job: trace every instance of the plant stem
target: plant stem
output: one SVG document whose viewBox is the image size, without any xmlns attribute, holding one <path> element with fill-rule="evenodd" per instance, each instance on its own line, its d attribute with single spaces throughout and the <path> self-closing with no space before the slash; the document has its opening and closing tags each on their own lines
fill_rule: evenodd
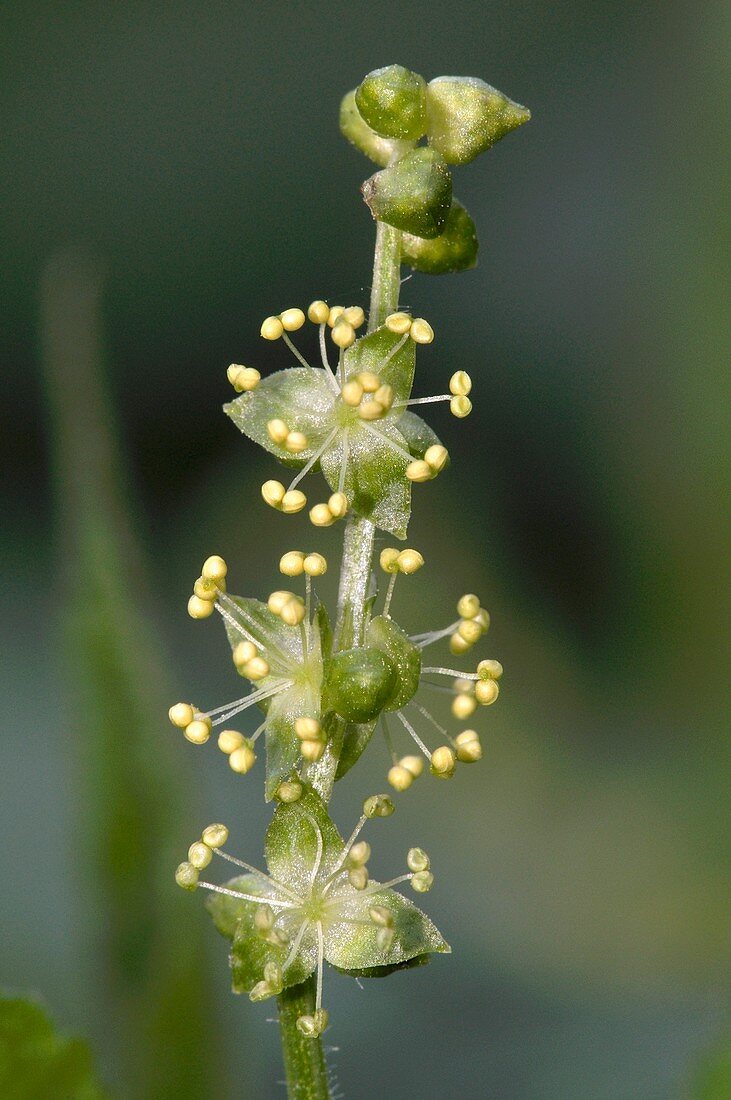
<svg viewBox="0 0 731 1100">
<path fill-rule="evenodd" d="M 314 975 L 306 981 L 281 993 L 278 998 L 280 1031 L 289 1100 L 329 1100 L 330 1096 L 326 1063 L 321 1039 L 308 1038 L 297 1029 L 296 1022 L 299 1016 L 312 1014 L 315 1010 L 315 979 Z"/>
<path fill-rule="evenodd" d="M 315 1006 L 315 977 L 278 995 L 281 1038 L 290 1100 L 327 1100 L 330 1096 L 325 1059 L 321 1039 L 304 1037 L 296 1028 L 297 1016 L 313 1014 Z M 350 514 L 345 530 L 339 589 L 338 614 L 335 629 L 335 647 L 341 649 L 361 644 L 366 624 L 365 606 L 371 572 L 375 527 L 369 520 Z M 386 317 L 397 309 L 400 289 L 400 231 L 378 221 L 377 228 L 368 331 L 373 332 L 382 325 Z M 322 760 L 309 771 L 312 779 L 327 803 L 334 781 L 346 724 L 339 718 Z"/>
</svg>

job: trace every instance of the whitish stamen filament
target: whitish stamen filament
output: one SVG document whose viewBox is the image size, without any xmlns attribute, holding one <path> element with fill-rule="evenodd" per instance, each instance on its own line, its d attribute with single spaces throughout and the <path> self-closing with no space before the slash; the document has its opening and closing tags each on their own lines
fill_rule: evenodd
<svg viewBox="0 0 731 1100">
<path fill-rule="evenodd" d="M 231 626 L 258 648 L 264 648 L 267 652 L 267 658 L 271 668 L 278 663 L 283 671 L 291 671 L 297 662 L 293 662 L 291 657 L 283 652 L 276 643 L 271 640 L 264 631 L 259 637 L 243 624 L 241 620 L 247 620 L 247 612 L 236 603 L 227 593 L 219 592 L 216 603 L 216 608 L 225 620 Z M 221 604 L 225 604 L 232 611 L 227 611 Z"/>
<path fill-rule="evenodd" d="M 347 466 L 349 455 L 349 440 L 348 431 L 346 428 L 343 433 L 342 444 L 342 453 L 341 462 L 338 485 L 338 493 L 344 493 L 347 470 Z"/>
<path fill-rule="evenodd" d="M 307 818 L 312 826 L 315 833 L 317 847 L 315 859 L 311 873 L 310 880 L 310 889 L 312 890 L 319 871 L 323 853 L 324 845 L 322 834 L 320 829 L 314 818 L 307 814 Z"/>
<path fill-rule="evenodd" d="M 282 901 L 266 897 L 251 895 L 240 891 L 234 890 L 203 881 L 199 881 L 197 885 L 216 893 L 262 904 L 267 904 L 284 909 L 294 909 L 300 906 L 294 902 Z"/>
<path fill-rule="evenodd" d="M 416 732 L 412 725 L 404 716 L 401 711 L 397 711 L 396 714 L 417 745 L 428 760 L 431 761 L 432 754 Z"/>
<path fill-rule="evenodd" d="M 213 853 L 228 862 L 240 868 L 248 871 L 255 876 L 286 895 L 294 902 L 300 905 L 303 904 L 303 900 L 286 886 L 255 867 L 219 849 L 215 849 Z M 268 902 L 269 898 L 261 898 L 262 903 Z"/>
<path fill-rule="evenodd" d="M 329 361 L 325 334 L 326 332 L 326 324 L 319 325 L 319 339 L 321 358 L 329 382 L 336 393 L 340 394 L 340 388 Z"/>
<path fill-rule="evenodd" d="M 298 473 L 291 482 L 288 488 L 288 492 L 292 491 L 313 467 L 338 434 L 339 428 L 335 428 L 330 433 L 325 440 L 312 456 L 303 468 Z"/>
<path fill-rule="evenodd" d="M 311 369 L 310 365 L 294 345 L 286 331 L 282 335 L 284 342 L 300 363 L 306 368 Z"/>
<path fill-rule="evenodd" d="M 451 739 L 446 729 L 441 726 L 434 718 L 426 708 L 412 700 L 411 703 L 442 735 L 449 740 Z"/>
<path fill-rule="evenodd" d="M 212 721 L 212 726 L 217 726 L 222 724 L 251 706 L 279 694 L 293 686 L 293 681 L 290 680 L 278 681 L 277 686 L 271 686 L 265 689 L 260 689 L 247 697 L 236 705 L 228 704 L 232 708 L 227 710 Z"/>
<path fill-rule="evenodd" d="M 446 676 L 451 678 L 478 681 L 480 678 L 477 673 L 470 673 L 443 667 L 425 667 L 421 670 L 423 674 L 429 674 Z"/>
<path fill-rule="evenodd" d="M 405 333 L 402 337 L 394 346 L 388 354 L 378 365 L 373 372 L 380 375 L 381 373 L 389 363 L 398 353 L 407 341 L 409 337 L 409 333 Z"/>
<path fill-rule="evenodd" d="M 398 573 L 393 573 L 390 578 L 385 598 L 383 612 L 383 616 L 387 618 L 389 617 L 389 611 Z"/>
<path fill-rule="evenodd" d="M 410 636 L 409 640 L 415 644 L 417 648 L 422 649 L 454 633 L 459 625 L 461 620 L 457 620 L 452 624 L 445 628 L 438 630 Z"/>
<path fill-rule="evenodd" d="M 410 881 L 413 877 L 413 873 L 407 873 L 393 879 L 385 883 L 374 883 L 361 892 L 361 896 L 365 896 L 376 893 L 386 889 L 389 889 L 404 882 Z"/>
<path fill-rule="evenodd" d="M 285 971 L 294 961 L 296 957 L 304 935 L 309 923 L 309 919 L 305 919 L 302 923 L 293 941 L 286 959 L 282 966 L 282 971 Z"/>
<path fill-rule="evenodd" d="M 409 406 L 433 403 L 447 401 L 451 401 L 454 395 L 450 394 L 439 395 L 417 398 L 413 398 L 406 401 L 395 402 L 391 408 L 403 408 Z"/>
<path fill-rule="evenodd" d="M 321 1009 L 322 1003 L 323 968 L 324 958 L 324 939 L 322 922 L 318 920 L 317 925 L 318 947 L 318 961 L 317 978 L 316 1001 L 315 1007 L 317 1012 Z"/>
<path fill-rule="evenodd" d="M 321 892 L 323 897 L 327 894 L 337 878 L 343 871 L 350 851 L 368 819 L 365 815 L 362 815 L 359 820 L 345 846 L 340 862 L 334 871 L 329 875 L 324 884 Z"/>
<path fill-rule="evenodd" d="M 410 464 L 414 459 L 414 456 L 409 452 L 380 431 L 371 424 L 366 421 L 360 422 L 364 428 L 389 446 L 398 453 Z"/>
</svg>

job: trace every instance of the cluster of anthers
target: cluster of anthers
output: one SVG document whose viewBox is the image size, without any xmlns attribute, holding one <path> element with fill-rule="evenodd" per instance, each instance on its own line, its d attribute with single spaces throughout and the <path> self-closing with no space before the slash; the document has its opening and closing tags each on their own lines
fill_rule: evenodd
<svg viewBox="0 0 731 1100">
<path fill-rule="evenodd" d="M 388 315 L 383 329 L 398 339 L 374 370 L 348 371 L 344 353 L 356 342 L 356 331 L 366 320 L 361 306 L 329 306 L 325 301 L 315 300 L 305 311 L 293 307 L 266 318 L 261 327 L 261 336 L 270 342 L 282 339 L 301 366 L 313 370 L 288 335 L 302 328 L 307 318 L 319 327 L 319 343 L 322 366 L 329 387 L 331 408 L 324 411 L 329 427 L 321 438 L 313 439 L 306 429 L 293 422 L 303 410 L 294 407 L 287 416 L 272 416 L 265 421 L 266 437 L 285 462 L 301 457 L 304 462 L 288 486 L 276 479 L 266 480 L 261 489 L 264 502 L 284 514 L 296 514 L 307 506 L 307 496 L 298 486 L 326 452 L 340 446 L 340 474 L 338 486 L 327 500 L 310 508 L 309 517 L 314 526 L 327 527 L 347 514 L 352 504 L 345 492 L 349 460 L 353 459 L 354 423 L 348 411 L 382 444 L 406 461 L 405 477 L 414 484 L 432 480 L 448 463 L 448 451 L 439 443 L 430 444 L 418 459 L 400 442 L 378 428 L 378 423 L 389 417 L 394 424 L 408 407 L 448 400 L 453 416 L 464 418 L 471 412 L 471 379 L 465 371 L 456 371 L 449 380 L 449 393 L 429 397 L 397 399 L 393 385 L 381 375 L 409 340 L 420 346 L 434 341 L 434 331 L 426 320 L 401 311 Z M 262 378 L 257 370 L 237 364 L 228 366 L 227 377 L 238 394 L 247 394 L 256 389 Z M 329 329 L 332 340 L 339 350 L 338 366 L 333 369 L 328 356 L 326 334 Z"/>
<path fill-rule="evenodd" d="M 247 991 L 251 1002 L 264 1001 L 316 971 L 315 1012 L 299 1016 L 296 1026 L 305 1037 L 316 1038 L 327 1028 L 328 1014 L 322 1005 L 324 961 L 346 970 L 368 961 L 374 965 L 398 966 L 426 950 L 450 950 L 429 920 L 393 887 L 407 883 L 417 895 L 430 891 L 434 879 L 428 855 L 419 847 L 408 850 L 406 872 L 385 883 L 372 880 L 368 870 L 372 846 L 358 837 L 369 819 L 389 817 L 396 808 L 387 794 L 372 795 L 365 800 L 361 816 L 348 840 L 344 844 L 316 795 L 308 790 L 300 807 L 280 807 L 267 834 L 268 874 L 224 851 L 230 832 L 225 825 L 217 823 L 205 827 L 175 872 L 176 883 L 185 890 L 205 889 L 215 896 L 209 907 L 220 930 L 233 940 L 232 965 L 236 992 Z M 200 875 L 217 858 L 246 873 L 222 885 L 203 880 Z M 304 829 L 297 852 L 285 841 L 294 829 Z"/>
</svg>

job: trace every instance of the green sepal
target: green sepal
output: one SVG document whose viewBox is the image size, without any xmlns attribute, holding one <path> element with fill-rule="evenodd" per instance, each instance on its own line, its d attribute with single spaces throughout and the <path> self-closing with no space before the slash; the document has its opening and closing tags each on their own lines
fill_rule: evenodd
<svg viewBox="0 0 731 1100">
<path fill-rule="evenodd" d="M 343 969 L 335 966 L 334 969 L 343 974 L 355 978 L 377 978 L 386 977 L 397 971 L 404 971 L 427 965 L 431 959 L 431 955 L 427 953 L 423 955 L 418 955 L 404 962 L 390 965 L 361 968 Z"/>
<path fill-rule="evenodd" d="M 367 642 L 383 652 L 396 670 L 396 676 L 394 689 L 382 709 L 389 711 L 399 710 L 414 697 L 418 689 L 421 672 L 421 652 L 394 621 L 383 616 L 378 616 L 369 623 L 366 634 Z"/>
<path fill-rule="evenodd" d="M 415 367 L 415 352 L 416 346 L 413 340 L 406 339 L 383 326 L 370 334 L 357 340 L 344 354 L 344 366 L 346 379 L 360 372 L 368 371 L 378 375 L 382 383 L 390 385 L 393 389 L 395 401 L 405 401 L 409 398 L 413 385 Z"/>
<path fill-rule="evenodd" d="M 335 776 L 336 781 L 342 778 L 357 761 L 369 743 L 377 723 L 377 718 L 367 723 L 347 723 L 343 738 L 342 745 Z"/>
<path fill-rule="evenodd" d="M 277 372 L 263 379 L 254 390 L 245 393 L 224 406 L 224 410 L 241 431 L 289 467 L 299 468 L 309 460 L 334 426 L 332 416 L 335 396 L 323 370 L 318 368 L 296 367 Z M 290 427 L 304 433 L 308 441 L 308 447 L 294 456 L 271 439 L 267 431 L 267 424 L 274 419 L 281 419 Z"/>
<path fill-rule="evenodd" d="M 357 892 L 340 906 L 338 915 L 353 923 L 342 922 L 342 934 L 338 934 L 340 921 L 334 921 L 328 931 L 325 954 L 327 961 L 338 968 L 349 972 L 382 967 L 392 968 L 411 959 L 431 953 L 449 953 L 451 949 L 429 918 L 409 900 L 390 888 L 365 895 Z M 373 906 L 381 906 L 389 910 L 393 918 L 394 939 L 388 948 L 380 947 L 377 941 L 379 929 L 370 918 L 369 911 Z"/>
<path fill-rule="evenodd" d="M 399 65 L 391 65 L 370 72 L 355 91 L 355 103 L 360 114 L 370 128 L 384 138 L 415 141 L 422 137 L 426 129 L 426 83 L 420 75 Z"/>
<path fill-rule="evenodd" d="M 302 661 L 302 645 L 300 633 L 286 624 L 268 608 L 267 604 L 257 599 L 230 595 L 224 608 L 228 613 L 224 620 L 225 629 L 232 652 L 241 641 L 249 640 L 265 651 L 271 669 L 277 676 L 284 675 L 291 671 L 291 666 Z M 271 677 L 258 682 L 256 686 L 264 686 Z M 229 600 L 236 605 L 236 610 L 230 607 Z"/>
<path fill-rule="evenodd" d="M 348 721 L 358 723 L 367 723 L 376 718 L 396 691 L 396 667 L 383 650 L 374 646 L 358 646 L 336 654 L 329 663 L 326 690 L 327 704 Z"/>
<path fill-rule="evenodd" d="M 438 237 L 428 239 L 404 233 L 401 238 L 401 260 L 422 273 L 434 274 L 453 273 L 476 267 L 479 245 L 474 222 L 463 206 L 457 201 L 453 199 L 451 207 L 444 230 Z"/>
<path fill-rule="evenodd" d="M 441 154 L 450 164 L 466 164 L 489 148 L 508 133 L 530 119 L 530 111 L 480 79 L 473 77 L 442 76 L 432 80 L 427 87 L 428 138 L 430 146 Z"/>
<path fill-rule="evenodd" d="M 254 925 L 254 916 L 258 907 L 279 894 L 262 879 L 253 875 L 242 875 L 225 882 L 225 888 L 237 890 L 262 898 L 256 902 L 221 894 L 212 894 L 205 903 L 219 932 L 233 943 L 229 959 L 232 973 L 232 991 L 238 994 L 247 993 L 262 979 L 265 963 L 272 961 L 282 966 L 288 956 L 288 946 L 270 943 L 259 934 Z M 317 944 L 313 929 L 309 936 L 305 933 L 296 957 L 283 973 L 283 987 L 287 988 L 303 981 L 314 971 L 317 963 Z"/>
<path fill-rule="evenodd" d="M 440 444 L 440 439 L 429 425 L 418 415 L 407 410 L 402 413 L 398 420 L 398 429 L 403 438 L 410 453 L 416 458 L 422 458 L 427 449 L 431 446 Z"/>
<path fill-rule="evenodd" d="M 267 831 L 265 841 L 265 851 L 268 869 L 272 877 L 286 884 L 293 892 L 305 896 L 309 893 L 311 871 L 317 859 L 318 841 L 314 825 L 318 825 L 323 845 L 320 867 L 320 874 L 327 874 L 337 867 L 342 856 L 344 843 L 322 800 L 312 788 L 306 788 L 298 802 L 278 805 Z"/>
<path fill-rule="evenodd" d="M 359 422 L 353 424 L 348 431 L 348 460 L 344 486 L 344 490 L 354 512 L 401 539 L 405 539 L 411 508 L 411 484 L 405 476 L 408 460 L 397 448 L 407 450 L 405 441 L 394 421 L 396 417 L 380 420 L 371 425 Z M 339 487 L 343 453 L 342 435 L 323 454 L 320 461 L 322 472 L 331 488 L 335 490 Z M 387 440 L 391 440 L 397 447 L 392 446 Z"/>
<path fill-rule="evenodd" d="M 398 161 L 370 177 L 361 188 L 365 200 L 375 218 L 405 232 L 426 238 L 437 237 L 445 227 L 452 198 L 452 179 L 445 160 L 435 148 L 420 147 L 408 153 Z"/>
<path fill-rule="evenodd" d="M 0 1000 L 0 1094 L 7 1100 L 42 1100 L 46 1098 L 67 1098 L 71 1100 L 101 1100 L 109 1094 L 100 1085 L 94 1072 L 89 1047 L 82 1040 L 59 1035 L 42 1006 L 27 999 L 2 996 Z"/>
<path fill-rule="evenodd" d="M 413 143 L 408 141 L 390 140 L 379 135 L 369 127 L 358 110 L 355 100 L 355 89 L 346 94 L 341 103 L 339 119 L 341 131 L 345 138 L 361 152 L 378 165 L 384 167 L 392 161 L 402 156 L 412 148 Z"/>
</svg>

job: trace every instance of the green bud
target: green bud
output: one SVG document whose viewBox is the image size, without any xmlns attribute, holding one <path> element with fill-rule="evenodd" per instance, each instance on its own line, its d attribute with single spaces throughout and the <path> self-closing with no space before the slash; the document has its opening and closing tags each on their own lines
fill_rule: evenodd
<svg viewBox="0 0 731 1100">
<path fill-rule="evenodd" d="M 397 162 L 370 177 L 361 187 L 364 198 L 374 217 L 408 233 L 425 238 L 436 238 L 445 227 L 452 199 L 452 179 L 444 158 L 434 149 L 420 147 L 408 153 Z"/>
<path fill-rule="evenodd" d="M 332 660 L 327 687 L 330 704 L 339 715 L 347 720 L 362 723 L 377 717 L 389 699 L 395 687 L 396 670 L 392 662 L 379 650 L 372 647 L 358 647 L 338 653 Z"/>
<path fill-rule="evenodd" d="M 411 143 L 406 141 L 390 140 L 381 136 L 371 129 L 358 111 L 355 101 L 355 90 L 346 94 L 341 103 L 339 121 L 341 132 L 348 141 L 378 165 L 385 166 L 405 153 L 411 148 Z"/>
<path fill-rule="evenodd" d="M 428 137 L 430 145 L 441 153 L 449 164 L 467 164 L 512 130 L 529 120 L 531 111 L 509 99 L 499 91 L 478 78 L 446 76 L 430 81 L 427 91 Z"/>
<path fill-rule="evenodd" d="M 362 117 L 370 128 L 382 137 L 416 141 L 422 137 L 426 129 L 426 83 L 421 76 L 399 65 L 392 65 L 375 70 L 367 75 L 355 92 L 355 102 Z"/>
<path fill-rule="evenodd" d="M 424 273 L 435 274 L 458 272 L 472 268 L 476 265 L 479 246 L 474 223 L 471 217 L 458 201 L 453 200 L 444 231 L 437 237 L 426 239 L 411 234 L 403 233 L 401 240 L 401 260 L 416 270 Z"/>
</svg>

